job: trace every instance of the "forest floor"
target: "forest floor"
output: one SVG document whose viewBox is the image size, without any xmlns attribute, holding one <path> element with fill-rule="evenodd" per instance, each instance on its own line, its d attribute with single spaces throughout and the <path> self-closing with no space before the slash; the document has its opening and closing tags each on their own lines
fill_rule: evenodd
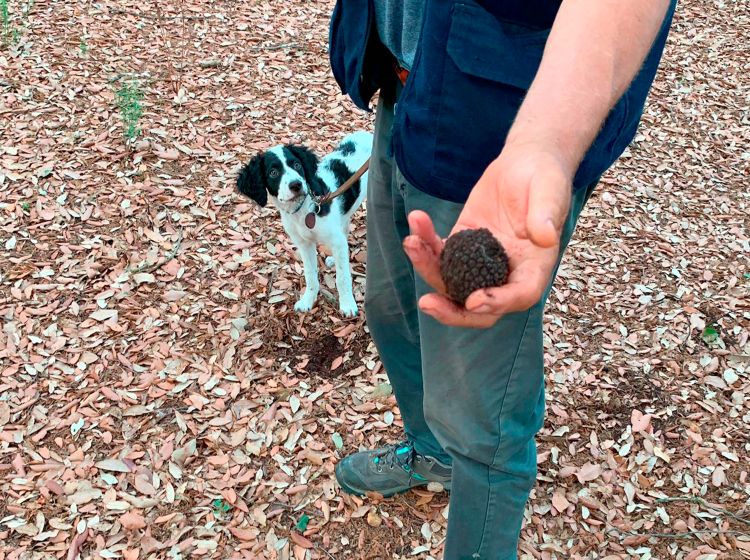
<svg viewBox="0 0 750 560">
<path fill-rule="evenodd" d="M 257 151 L 284 141 L 304 142 L 322 154 L 350 130 L 372 129 L 373 119 L 339 95 L 327 59 L 327 25 L 333 2 L 150 0 L 44 2 L 1 0 L 6 9 L 0 56 L 0 559 L 151 558 L 353 559 L 440 558 L 448 514 L 448 494 L 421 490 L 389 500 L 347 497 L 334 483 L 334 464 L 349 452 L 398 440 L 402 421 L 363 318 L 343 319 L 329 299 L 335 292 L 332 273 L 326 269 L 321 281 L 328 294 L 310 314 L 296 314 L 292 308 L 303 281 L 301 266 L 273 208 L 260 209 L 235 194 L 236 171 Z M 525 559 L 750 558 L 750 193 L 750 77 L 746 48 L 750 40 L 750 13 L 743 1 L 683 0 L 636 141 L 606 175 L 583 214 L 548 304 L 545 329 L 548 417 L 539 437 L 539 482 L 530 498 L 518 553 Z M 361 306 L 367 253 L 363 210 L 357 214 L 351 241 L 356 298 Z"/>
</svg>

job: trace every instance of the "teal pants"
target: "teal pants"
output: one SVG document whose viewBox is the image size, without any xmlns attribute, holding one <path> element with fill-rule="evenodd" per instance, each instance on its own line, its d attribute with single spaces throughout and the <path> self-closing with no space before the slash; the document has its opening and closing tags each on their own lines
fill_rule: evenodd
<svg viewBox="0 0 750 560">
<path fill-rule="evenodd" d="M 367 209 L 367 237 L 368 251 L 365 308 L 368 326 L 388 375 L 403 418 L 406 434 L 419 453 L 429 455 L 453 466 L 445 560 L 506 560 L 516 558 L 523 513 L 537 471 L 535 437 L 544 420 L 543 328 L 543 308 L 550 289 L 534 308 L 503 317 L 493 328 L 483 330 L 446 327 L 418 310 L 418 297 L 432 291 L 414 271 L 400 244 L 409 231 L 406 215 L 419 208 L 430 215 L 440 236 L 447 237 L 463 206 L 432 197 L 408 184 L 389 153 L 394 106 L 381 100 L 377 108 L 374 143 L 368 182 Z M 562 248 L 567 245 L 580 212 L 594 187 L 576 192 L 563 235 Z"/>
</svg>

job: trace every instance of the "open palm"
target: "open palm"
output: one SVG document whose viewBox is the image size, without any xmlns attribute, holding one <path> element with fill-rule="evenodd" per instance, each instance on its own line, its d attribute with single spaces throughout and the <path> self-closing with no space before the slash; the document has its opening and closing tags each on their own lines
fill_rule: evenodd
<svg viewBox="0 0 750 560">
<path fill-rule="evenodd" d="M 484 328 L 492 326 L 505 314 L 528 309 L 540 300 L 548 284 L 558 258 L 560 235 L 570 204 L 570 178 L 558 160 L 550 154 L 523 147 L 508 148 L 489 166 L 472 191 L 451 233 L 466 229 L 488 228 L 502 244 L 508 254 L 510 271 L 507 283 L 501 287 L 478 290 L 469 296 L 463 308 L 448 298 L 440 275 L 439 257 L 444 241 L 436 233 L 429 215 L 421 211 L 412 212 L 409 216 L 411 235 L 404 240 L 404 248 L 416 270 L 436 291 L 421 298 L 419 304 L 421 309 L 442 323 L 454 326 Z"/>
</svg>

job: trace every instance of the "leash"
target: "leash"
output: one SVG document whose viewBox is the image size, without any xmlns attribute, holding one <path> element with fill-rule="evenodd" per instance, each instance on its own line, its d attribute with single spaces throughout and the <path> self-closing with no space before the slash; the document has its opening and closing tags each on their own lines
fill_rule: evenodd
<svg viewBox="0 0 750 560">
<path fill-rule="evenodd" d="M 315 211 L 308 213 L 305 217 L 305 224 L 310 229 L 314 229 L 317 213 L 319 212 L 322 205 L 330 202 L 350 189 L 362 176 L 369 169 L 370 159 L 369 157 L 357 171 L 336 190 L 319 196 L 311 194 L 311 198 L 316 207 Z"/>
</svg>

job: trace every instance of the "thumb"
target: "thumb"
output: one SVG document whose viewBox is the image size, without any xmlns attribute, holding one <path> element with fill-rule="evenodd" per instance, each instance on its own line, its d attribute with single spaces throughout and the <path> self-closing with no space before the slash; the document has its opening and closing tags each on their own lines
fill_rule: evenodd
<svg viewBox="0 0 750 560">
<path fill-rule="evenodd" d="M 552 247 L 559 243 L 562 230 L 566 220 L 570 206 L 571 192 L 571 182 L 561 170 L 553 167 L 540 170 L 533 176 L 530 184 L 526 227 L 529 239 L 539 247 Z"/>
</svg>

